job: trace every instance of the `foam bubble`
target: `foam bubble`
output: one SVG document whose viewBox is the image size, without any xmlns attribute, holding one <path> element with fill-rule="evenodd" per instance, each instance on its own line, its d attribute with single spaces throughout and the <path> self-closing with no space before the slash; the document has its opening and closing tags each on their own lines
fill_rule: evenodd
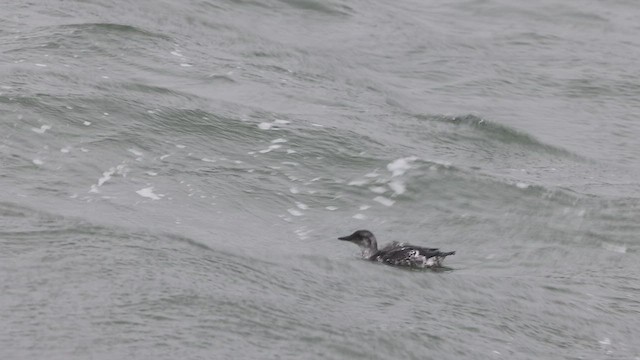
<svg viewBox="0 0 640 360">
<path fill-rule="evenodd" d="M 259 153 L 266 153 L 270 152 L 274 150 L 282 147 L 282 145 L 275 144 L 277 145 L 271 145 L 266 149 L 260 150 Z"/>
<path fill-rule="evenodd" d="M 382 196 L 378 196 L 373 199 L 373 200 L 383 205 L 388 206 L 392 206 L 395 202 L 395 201 Z"/>
<path fill-rule="evenodd" d="M 299 193 L 299 189 L 295 187 L 292 187 L 288 190 L 293 194 L 297 194 Z"/>
<path fill-rule="evenodd" d="M 365 180 L 354 180 L 350 182 L 349 181 L 348 185 L 353 186 L 361 186 L 367 184 L 367 181 Z"/>
<path fill-rule="evenodd" d="M 193 65 L 186 63 L 181 63 L 180 66 L 183 67 L 192 67 Z"/>
<path fill-rule="evenodd" d="M 330 211 L 334 211 L 338 209 L 338 207 L 334 206 L 326 206 L 325 209 Z"/>
<path fill-rule="evenodd" d="M 361 220 L 366 219 L 366 216 L 364 214 L 358 213 L 352 216 L 354 219 L 358 219 Z"/>
<path fill-rule="evenodd" d="M 605 249 L 613 252 L 622 253 L 626 253 L 627 249 L 627 247 L 623 245 L 617 245 L 609 243 L 603 243 L 602 246 Z"/>
<path fill-rule="evenodd" d="M 604 339 L 599 341 L 599 344 L 606 346 L 611 345 L 611 341 L 610 339 L 605 337 Z"/>
<path fill-rule="evenodd" d="M 90 126 L 92 123 L 88 121 L 84 121 L 83 124 L 83 125 L 88 126 Z"/>
<path fill-rule="evenodd" d="M 300 202 L 296 202 L 296 205 L 299 209 L 306 210 L 309 208 L 306 204 Z"/>
<path fill-rule="evenodd" d="M 389 187 L 394 193 L 399 195 L 404 193 L 406 191 L 406 187 L 403 182 L 402 182 L 398 180 L 392 180 L 388 185 Z"/>
<path fill-rule="evenodd" d="M 276 124 L 285 125 L 290 123 L 289 121 L 285 120 L 276 119 L 274 122 L 274 124 Z"/>
<path fill-rule="evenodd" d="M 303 213 L 295 209 L 292 208 L 287 210 L 291 215 L 296 216 L 302 216 L 303 214 Z"/>
<path fill-rule="evenodd" d="M 277 138 L 279 139 L 275 139 L 270 142 L 275 144 L 278 143 L 282 143 L 287 142 L 287 140 L 283 138 Z"/>
<path fill-rule="evenodd" d="M 140 151 L 135 149 L 128 149 L 127 151 L 137 156 L 141 156 L 144 154 Z"/>
<path fill-rule="evenodd" d="M 287 154 L 291 154 L 296 153 L 296 151 L 291 149 L 288 149 L 286 150 Z"/>
<path fill-rule="evenodd" d="M 32 132 L 33 131 L 37 133 L 42 134 L 46 132 L 48 130 L 52 128 L 50 125 L 43 125 L 39 128 L 32 128 Z"/>
<path fill-rule="evenodd" d="M 258 124 L 258 127 L 263 130 L 268 130 L 272 128 L 273 124 L 271 123 L 265 122 L 261 122 L 263 123 Z"/>
<path fill-rule="evenodd" d="M 531 186 L 530 185 L 522 182 L 518 182 L 517 184 L 516 182 L 516 187 L 517 187 L 521 189 L 526 189 Z"/>
<path fill-rule="evenodd" d="M 372 206 L 368 205 L 361 205 L 359 208 L 359 210 L 363 211 L 368 209 Z"/>
<path fill-rule="evenodd" d="M 204 158 L 200 159 L 205 162 L 210 162 L 212 163 L 217 161 L 214 159 Z"/>
<path fill-rule="evenodd" d="M 42 160 L 38 159 L 33 159 L 32 161 L 34 164 L 39 166 L 44 164 L 44 162 Z"/>
<path fill-rule="evenodd" d="M 411 163 L 417 160 L 418 158 L 414 156 L 409 157 L 401 158 L 395 160 L 387 165 L 387 169 L 391 172 L 393 177 L 402 175 L 411 168 Z"/>
<path fill-rule="evenodd" d="M 153 200 L 160 200 L 160 199 L 162 195 L 155 194 L 153 191 L 153 187 L 148 187 L 139 190 L 135 192 L 143 197 L 151 198 Z"/>
<path fill-rule="evenodd" d="M 382 194 L 386 192 L 387 190 L 386 188 L 379 186 L 375 186 L 377 187 L 370 187 L 369 190 L 373 192 L 378 194 Z"/>
</svg>

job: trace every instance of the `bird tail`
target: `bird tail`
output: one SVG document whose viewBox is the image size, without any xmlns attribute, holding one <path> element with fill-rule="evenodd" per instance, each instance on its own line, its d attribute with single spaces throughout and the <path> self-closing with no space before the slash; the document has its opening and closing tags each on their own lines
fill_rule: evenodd
<svg viewBox="0 0 640 360">
<path fill-rule="evenodd" d="M 454 251 L 450 251 L 452 252 L 438 252 L 440 253 L 436 256 L 445 257 L 451 255 L 455 255 L 456 252 Z"/>
</svg>

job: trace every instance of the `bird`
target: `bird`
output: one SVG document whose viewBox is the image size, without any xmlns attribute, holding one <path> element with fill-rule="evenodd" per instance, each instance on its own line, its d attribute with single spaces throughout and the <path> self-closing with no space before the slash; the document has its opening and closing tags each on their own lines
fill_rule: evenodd
<svg viewBox="0 0 640 360">
<path fill-rule="evenodd" d="M 360 247 L 362 252 L 362 258 L 367 260 L 380 262 L 388 265 L 404 267 L 419 268 L 442 268 L 442 262 L 446 256 L 454 255 L 456 251 L 442 252 L 435 248 L 431 248 L 421 247 L 395 241 L 387 245 L 381 249 L 378 249 L 376 238 L 370 230 L 358 230 L 350 235 L 337 238 L 340 240 L 352 242 Z"/>
</svg>

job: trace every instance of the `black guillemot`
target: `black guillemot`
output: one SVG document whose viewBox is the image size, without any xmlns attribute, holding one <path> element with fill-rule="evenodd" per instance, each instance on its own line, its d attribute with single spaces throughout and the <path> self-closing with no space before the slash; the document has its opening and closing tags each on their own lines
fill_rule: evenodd
<svg viewBox="0 0 640 360">
<path fill-rule="evenodd" d="M 394 241 L 381 249 L 378 249 L 375 236 L 369 230 L 357 230 L 352 235 L 337 238 L 340 240 L 349 241 L 359 246 L 362 251 L 362 257 L 368 260 L 381 262 L 389 265 L 419 268 L 437 268 L 442 267 L 442 262 L 446 256 L 454 255 L 456 251 L 446 252 L 442 252 L 435 248 L 420 247 Z"/>
</svg>

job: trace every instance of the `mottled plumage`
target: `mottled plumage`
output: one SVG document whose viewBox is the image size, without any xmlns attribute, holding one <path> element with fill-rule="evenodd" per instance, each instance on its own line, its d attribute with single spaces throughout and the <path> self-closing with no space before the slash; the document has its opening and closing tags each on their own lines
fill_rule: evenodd
<svg viewBox="0 0 640 360">
<path fill-rule="evenodd" d="M 368 260 L 376 261 L 395 266 L 402 266 L 422 268 L 436 268 L 442 266 L 442 262 L 446 256 L 454 255 L 456 251 L 448 252 L 442 252 L 435 248 L 430 248 L 415 246 L 397 242 L 393 242 L 378 250 L 376 238 L 370 231 L 364 230 L 359 230 L 348 236 L 338 238 L 338 239 L 352 242 L 359 246 L 362 250 L 362 257 Z"/>
</svg>

